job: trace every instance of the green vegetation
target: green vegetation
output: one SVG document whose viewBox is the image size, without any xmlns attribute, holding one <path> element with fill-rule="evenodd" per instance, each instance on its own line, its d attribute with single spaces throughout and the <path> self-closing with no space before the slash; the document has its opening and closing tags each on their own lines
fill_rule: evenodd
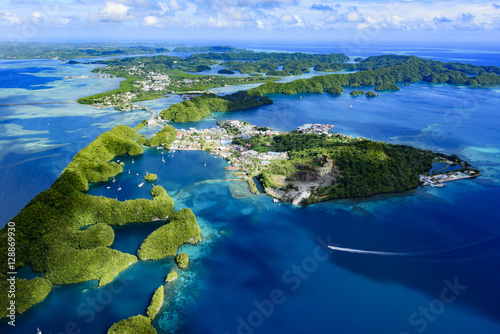
<svg viewBox="0 0 500 334">
<path fill-rule="evenodd" d="M 143 45 L 125 45 L 118 43 L 31 43 L 0 43 L 0 58 L 5 59 L 52 59 L 57 58 L 62 60 L 76 58 L 84 58 L 113 56 L 133 54 L 146 54 L 165 53 L 170 51 L 166 48 L 168 44 L 151 45 L 147 46 Z"/>
<path fill-rule="evenodd" d="M 137 140 L 137 144 L 153 147 L 161 146 L 168 147 L 175 139 L 176 133 L 177 133 L 175 128 L 171 126 L 165 126 L 149 140 L 145 135 L 141 135 Z"/>
<path fill-rule="evenodd" d="M 267 97 L 262 97 L 259 99 L 251 98 L 246 92 L 242 91 L 229 95 L 220 97 L 212 94 L 206 94 L 193 98 L 189 101 L 185 101 L 173 105 L 166 109 L 162 110 L 159 116 L 163 119 L 170 120 L 177 122 L 189 122 L 198 120 L 209 115 L 211 111 L 220 112 L 225 112 L 257 107 L 268 104 L 272 104 L 274 102 Z"/>
<path fill-rule="evenodd" d="M 241 145 L 249 145 L 249 148 L 261 152 L 266 152 L 271 144 L 276 152 L 288 152 L 291 160 L 281 160 L 272 163 L 267 170 L 259 175 L 259 179 L 265 188 L 280 188 L 274 176 L 285 176 L 286 182 L 299 182 L 316 180 L 318 176 L 318 167 L 325 166 L 328 160 L 333 161 L 333 172 L 339 176 L 331 185 L 317 188 L 305 203 L 309 203 L 340 198 L 365 197 L 380 193 L 399 192 L 416 187 L 419 183 L 418 176 L 431 167 L 436 155 L 432 152 L 418 149 L 403 145 L 394 145 L 362 139 L 354 139 L 338 134 L 332 136 L 309 134 L 300 134 L 297 130 L 290 133 L 269 138 L 258 136 L 247 139 L 236 139 L 232 142 Z M 289 184 L 284 190 L 293 188 L 294 184 Z"/>
<path fill-rule="evenodd" d="M 147 310 L 147 316 L 152 320 L 153 320 L 155 316 L 156 316 L 164 302 L 164 286 L 162 285 L 155 291 L 150 304 Z"/>
<path fill-rule="evenodd" d="M 192 46 L 190 47 L 177 47 L 172 51 L 175 52 L 181 52 L 185 53 L 194 52 L 233 52 L 248 51 L 244 49 L 239 49 L 229 46 L 206 46 L 202 47 Z"/>
<path fill-rule="evenodd" d="M 236 73 L 232 71 L 227 69 L 222 69 L 220 70 L 216 73 L 223 74 L 229 74 L 231 75 Z"/>
<path fill-rule="evenodd" d="M 183 209 L 170 216 L 169 222 L 151 233 L 144 241 L 141 245 L 138 251 L 138 257 L 142 260 L 154 260 L 163 258 L 169 256 L 175 256 L 177 253 L 178 247 L 186 243 L 196 244 L 196 243 L 201 241 L 201 232 L 194 215 L 190 209 Z"/>
<path fill-rule="evenodd" d="M 341 64 L 337 66 L 354 66 L 361 71 L 348 74 L 336 74 L 314 77 L 306 80 L 302 79 L 287 83 L 268 83 L 247 91 L 250 96 L 259 97 L 269 93 L 294 94 L 301 92 L 318 93 L 337 87 L 381 86 L 382 87 L 396 88 L 389 84 L 397 82 L 414 82 L 423 81 L 433 83 L 463 84 L 467 85 L 484 84 L 500 84 L 500 68 L 492 66 L 478 66 L 453 63 L 445 63 L 422 59 L 414 56 L 396 56 L 382 56 L 370 57 L 358 64 Z M 478 75 L 471 78 L 466 74 L 477 73 Z"/>
<path fill-rule="evenodd" d="M 397 91 L 401 89 L 395 84 L 391 82 L 385 82 L 375 87 L 375 91 L 393 90 Z"/>
<path fill-rule="evenodd" d="M 183 252 L 180 252 L 175 258 L 177 264 L 181 269 L 185 269 L 188 267 L 189 261 L 189 257 L 187 253 Z"/>
<path fill-rule="evenodd" d="M 185 72 L 198 72 L 211 69 L 211 66 L 217 64 L 218 60 L 198 58 L 194 55 L 188 58 L 164 56 L 135 57 L 111 59 L 95 62 L 95 64 L 103 64 L 108 66 L 92 69 L 93 73 L 107 73 L 127 79 L 119 83 L 120 87 L 114 90 L 78 99 L 78 103 L 95 105 L 101 107 L 115 106 L 118 110 L 131 110 L 130 103 L 158 98 L 173 92 L 203 91 L 215 87 L 248 83 L 266 82 L 278 79 L 271 77 L 228 77 L 217 75 L 196 75 Z"/>
<path fill-rule="evenodd" d="M 149 173 L 144 177 L 145 181 L 152 182 L 156 181 L 157 179 L 157 175 L 152 173 Z"/>
<path fill-rule="evenodd" d="M 146 119 L 137 124 L 134 128 L 134 130 L 138 130 L 142 128 L 148 124 L 148 120 Z"/>
<path fill-rule="evenodd" d="M 107 332 L 107 334 L 157 334 L 156 329 L 151 325 L 151 321 L 149 318 L 142 315 L 137 315 L 120 321 L 117 323 L 113 324 Z"/>
<path fill-rule="evenodd" d="M 375 93 L 371 91 L 368 91 L 365 95 L 365 96 L 370 98 L 372 97 L 376 97 L 379 96 Z"/>
<path fill-rule="evenodd" d="M 167 276 L 165 280 L 165 282 L 171 282 L 175 281 L 178 277 L 178 273 L 176 271 L 172 270 Z"/>
<path fill-rule="evenodd" d="M 106 181 L 123 170 L 119 164 L 109 161 L 116 156 L 126 154 L 133 155 L 142 153 L 142 148 L 133 140 L 139 136 L 135 131 L 126 126 L 118 126 L 107 132 L 103 133 L 76 155 L 61 175 L 50 188 L 36 196 L 12 221 L 16 223 L 16 268 L 28 263 L 36 271 L 44 273 L 44 279 L 37 279 L 29 281 L 20 281 L 21 286 L 29 291 L 19 296 L 22 305 L 29 307 L 46 296 L 52 284 L 68 284 L 91 280 L 99 280 L 99 287 L 112 281 L 115 276 L 137 260 L 135 256 L 109 248 L 114 238 L 114 233 L 110 225 L 121 225 L 134 222 L 145 223 L 173 216 L 167 235 L 171 238 L 163 241 L 164 248 L 171 249 L 172 256 L 176 254 L 178 246 L 164 245 L 170 240 L 179 245 L 185 242 L 196 242 L 201 240 L 199 228 L 191 211 L 185 209 L 175 213 L 173 207 L 173 201 L 162 187 L 157 186 L 152 189 L 153 200 L 139 199 L 122 202 L 109 198 L 92 196 L 84 193 L 88 188 L 88 183 Z M 7 240 L 8 226 L 0 230 L 0 252 L 7 254 Z M 6 257 L 2 257 L 0 265 L 7 267 Z M 5 274 L 1 274 L 0 281 L 5 282 Z M 154 253 L 154 248 L 144 247 Z M 3 282 L 0 287 L 5 288 Z"/>
<path fill-rule="evenodd" d="M 356 62 L 360 62 L 364 60 L 363 58 L 359 57 L 358 57 L 353 60 Z"/>
<path fill-rule="evenodd" d="M 42 301 L 52 289 L 52 284 L 49 280 L 42 278 L 35 278 L 31 280 L 19 279 L 15 279 L 16 289 L 15 295 L 16 307 L 16 312 L 21 314 L 34 305 Z M 0 319 L 6 318 L 9 314 L 9 310 L 6 309 L 9 307 L 9 299 L 7 298 L 10 282 L 3 278 L 0 282 L 0 291 L 4 294 L 4 298 L 0 298 Z"/>
</svg>

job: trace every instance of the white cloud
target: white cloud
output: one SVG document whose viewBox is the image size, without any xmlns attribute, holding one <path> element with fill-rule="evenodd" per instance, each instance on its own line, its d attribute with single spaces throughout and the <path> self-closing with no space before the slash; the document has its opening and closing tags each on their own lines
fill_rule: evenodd
<svg viewBox="0 0 500 334">
<path fill-rule="evenodd" d="M 121 3 L 115 3 L 117 2 L 108 1 L 104 9 L 99 12 L 99 20 L 106 22 L 119 22 L 133 20 L 135 17 L 128 15 L 128 12 L 131 7 L 125 5 Z"/>
<path fill-rule="evenodd" d="M 357 7 L 350 7 L 347 13 L 347 17 L 346 18 L 348 22 L 354 22 L 354 23 L 363 21 L 363 17 L 358 11 Z"/>
<path fill-rule="evenodd" d="M 0 10 L 0 23 L 14 24 L 18 24 L 22 22 L 21 21 L 17 16 L 16 13 L 9 12 L 4 10 Z"/>
<path fill-rule="evenodd" d="M 144 17 L 142 25 L 148 27 L 161 27 L 162 25 L 160 19 L 154 16 L 148 16 Z"/>
<path fill-rule="evenodd" d="M 296 15 L 284 14 L 280 19 L 280 21 L 288 25 L 296 26 L 298 27 L 303 26 L 303 22 L 302 21 L 299 17 L 300 16 Z"/>
</svg>

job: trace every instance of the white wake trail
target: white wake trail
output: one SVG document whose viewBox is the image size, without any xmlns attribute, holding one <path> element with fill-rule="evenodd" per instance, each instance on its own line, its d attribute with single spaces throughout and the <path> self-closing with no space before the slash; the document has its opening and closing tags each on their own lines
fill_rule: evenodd
<svg viewBox="0 0 500 334">
<path fill-rule="evenodd" d="M 328 246 L 330 249 L 338 251 L 351 253 L 362 254 L 378 255 L 383 256 L 416 256 L 427 255 L 430 253 L 420 253 L 398 252 L 390 252 L 372 251 L 356 249 L 338 247 L 334 246 Z"/>
</svg>

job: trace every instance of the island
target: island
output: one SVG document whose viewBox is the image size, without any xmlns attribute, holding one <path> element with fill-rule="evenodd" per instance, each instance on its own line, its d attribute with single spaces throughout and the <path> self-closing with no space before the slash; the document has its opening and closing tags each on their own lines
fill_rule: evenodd
<svg viewBox="0 0 500 334">
<path fill-rule="evenodd" d="M 334 126 L 329 124 L 305 124 L 288 133 L 274 130 L 268 127 L 258 127 L 244 121 L 234 120 L 218 121 L 218 128 L 179 130 L 168 148 L 172 150 L 204 150 L 228 160 L 230 164 L 226 169 L 233 172 L 249 185 L 250 191 L 259 194 L 254 178 L 258 179 L 267 194 L 274 198 L 297 205 L 302 205 L 343 198 L 369 197 L 377 194 L 402 192 L 423 185 L 440 186 L 445 182 L 456 180 L 474 178 L 481 175 L 479 171 L 455 155 L 448 156 L 441 153 L 424 150 L 405 145 L 396 145 L 332 132 Z M 441 163 L 447 166 L 459 166 L 451 171 L 445 168 L 438 173 L 430 173 L 434 163 Z"/>
<path fill-rule="evenodd" d="M 112 159 L 121 155 L 137 155 L 143 153 L 143 148 L 135 142 L 139 137 L 136 131 L 127 126 L 116 126 L 112 130 L 103 133 L 77 154 L 50 188 L 37 195 L 12 221 L 17 226 L 15 263 L 7 263 L 7 257 L 2 257 L 1 264 L 12 271 L 29 264 L 35 272 L 43 273 L 43 277 L 27 280 L 15 278 L 15 283 L 19 292 L 16 296 L 16 312 L 20 314 L 44 299 L 56 284 L 71 284 L 97 279 L 99 287 L 108 284 L 123 270 L 139 260 L 136 256 L 118 251 L 109 247 L 114 241 L 114 232 L 110 225 L 124 225 L 130 223 L 147 223 L 160 220 L 165 223 L 153 232 L 143 243 L 137 255 L 141 260 L 176 255 L 178 247 L 185 243 L 195 244 L 201 241 L 200 229 L 191 210 L 185 209 L 176 212 L 173 207 L 174 203 L 162 186 L 154 186 L 151 191 L 152 200 L 142 199 L 130 200 L 123 202 L 111 198 L 92 196 L 85 193 L 89 188 L 89 184 L 107 181 L 114 176 L 123 172 L 123 167 Z M 8 255 L 8 245 L 9 225 L 0 230 L 0 250 Z M 6 318 L 10 313 L 6 298 L 1 298 L 0 303 L 0 318 Z M 10 284 L 4 271 L 1 277 L 0 289 L 6 293 Z M 137 318 L 133 322 L 144 322 Z M 167 134 L 170 127 L 166 127 Z"/>
</svg>

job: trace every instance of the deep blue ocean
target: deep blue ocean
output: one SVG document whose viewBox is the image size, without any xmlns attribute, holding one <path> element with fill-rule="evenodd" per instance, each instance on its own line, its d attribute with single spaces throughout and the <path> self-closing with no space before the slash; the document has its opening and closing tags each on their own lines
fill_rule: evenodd
<svg viewBox="0 0 500 334">
<path fill-rule="evenodd" d="M 394 92 L 382 92 L 379 98 L 350 97 L 348 87 L 340 97 L 324 94 L 272 95 L 275 104 L 247 111 L 213 114 L 202 121 L 174 126 L 206 128 L 215 126 L 217 119 L 237 119 L 288 131 L 304 123 L 317 122 L 333 124 L 337 132 L 393 143 L 404 144 L 459 155 L 484 173 L 480 178 L 449 183 L 445 188 L 419 188 L 400 194 L 382 195 L 367 199 L 343 200 L 301 207 L 275 203 L 266 195 L 252 195 L 245 184 L 223 169 L 228 162 L 202 152 L 177 152 L 149 149 L 140 157 L 116 157 L 125 163 L 124 173 L 105 183 L 92 185 L 88 193 L 120 199 L 150 198 L 151 184 L 138 187 L 146 172 L 158 174 L 157 184 L 162 185 L 174 200 L 176 209 L 192 208 L 202 230 L 203 243 L 181 247 L 191 258 L 190 266 L 175 283 L 167 286 L 165 304 L 153 323 L 159 333 L 326 333 L 345 334 L 396 333 L 500 333 L 499 289 L 500 239 L 498 212 L 500 205 L 500 87 L 476 88 L 418 83 Z M 76 104 L 56 104 L 0 106 L 0 227 L 9 221 L 38 193 L 51 185 L 77 152 L 101 133 L 119 124 L 135 125 L 150 114 L 142 111 L 123 113 L 110 109 L 99 110 Z M 105 333 L 114 322 L 145 312 L 153 293 L 175 265 L 171 258 L 158 261 L 141 261 L 131 266 L 105 287 L 97 288 L 97 281 L 56 287 L 43 302 L 18 317 L 15 329 L 0 321 L 0 333 L 36 333 L 37 326 L 44 333 Z M 52 60 L 0 61 L 0 104 L 74 101 L 78 98 L 117 87 L 120 79 L 62 79 L 66 76 L 90 75 L 95 65 L 68 65 Z M 416 55 L 442 61 L 458 61 L 500 66 L 500 51 L 487 47 L 470 50 L 437 48 L 383 46 L 351 50 L 350 57 L 392 53 Z M 142 240 L 162 223 L 116 226 L 114 248 L 134 255 Z M 342 52 L 340 47 L 268 45 L 251 45 L 255 49 L 316 52 Z M 140 103 L 157 111 L 179 101 L 179 96 Z M 29 279 L 37 274 L 24 267 L 21 275 Z M 239 88 L 224 87 L 219 92 L 227 93 Z M 142 129 L 142 133 L 151 134 L 156 129 Z"/>
</svg>

